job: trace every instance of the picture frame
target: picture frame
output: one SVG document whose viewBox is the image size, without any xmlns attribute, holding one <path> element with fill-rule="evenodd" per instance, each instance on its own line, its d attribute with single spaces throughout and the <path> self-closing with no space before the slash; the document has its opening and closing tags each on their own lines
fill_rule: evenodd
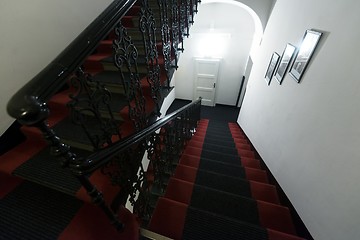
<svg viewBox="0 0 360 240">
<path fill-rule="evenodd" d="M 312 30 L 306 30 L 302 43 L 299 49 L 295 55 L 295 57 L 290 70 L 289 73 L 295 80 L 299 83 L 305 71 L 308 66 L 312 56 L 319 42 L 322 35 L 322 33 L 318 31 Z"/>
<path fill-rule="evenodd" d="M 274 52 L 272 55 L 271 59 L 268 66 L 265 76 L 265 79 L 268 85 L 270 85 L 271 80 L 273 76 L 275 70 L 280 58 L 280 55 L 278 53 Z"/>
<path fill-rule="evenodd" d="M 274 76 L 280 84 L 281 84 L 287 71 L 296 50 L 296 47 L 289 43 L 288 42 L 282 54 L 281 59 L 280 59 L 274 74 Z"/>
</svg>

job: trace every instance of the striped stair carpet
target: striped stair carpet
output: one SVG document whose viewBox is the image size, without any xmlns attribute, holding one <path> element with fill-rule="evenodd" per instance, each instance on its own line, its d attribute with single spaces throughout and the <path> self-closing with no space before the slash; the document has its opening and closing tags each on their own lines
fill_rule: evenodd
<svg viewBox="0 0 360 240">
<path fill-rule="evenodd" d="M 187 146 L 176 169 L 175 174 L 171 177 L 164 196 L 160 197 L 148 227 L 150 231 L 174 239 L 216 239 L 281 240 L 299 240 L 304 238 L 296 237 L 296 232 L 288 209 L 280 204 L 275 186 L 269 184 L 266 171 L 261 169 L 260 162 L 256 159 L 250 142 L 236 123 L 226 123 L 202 119 L 194 136 Z"/>
<path fill-rule="evenodd" d="M 90 203 L 84 202 L 66 194 L 60 192 L 35 183 L 20 179 L 20 178 L 0 173 L 0 210 L 1 214 L 0 221 L 0 240 L 17 239 L 44 239 L 42 240 L 56 239 L 69 240 L 67 239 L 88 240 L 111 239 L 131 239 L 135 240 L 139 239 L 139 225 L 135 216 L 122 206 L 118 211 L 119 218 L 126 226 L 123 232 L 117 232 L 100 208 Z"/>
</svg>

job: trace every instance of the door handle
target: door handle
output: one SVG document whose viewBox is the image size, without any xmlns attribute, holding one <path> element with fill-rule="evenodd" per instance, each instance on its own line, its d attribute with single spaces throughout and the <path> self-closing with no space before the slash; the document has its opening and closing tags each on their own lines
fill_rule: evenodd
<svg viewBox="0 0 360 240">
<path fill-rule="evenodd" d="M 213 88 L 215 88 L 216 84 L 215 82 L 213 85 Z"/>
</svg>

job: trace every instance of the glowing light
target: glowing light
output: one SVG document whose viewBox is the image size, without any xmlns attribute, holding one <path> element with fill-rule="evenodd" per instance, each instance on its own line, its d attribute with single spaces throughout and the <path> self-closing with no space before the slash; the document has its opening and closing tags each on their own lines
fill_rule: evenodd
<svg viewBox="0 0 360 240">
<path fill-rule="evenodd" d="M 228 33 L 217 33 L 212 29 L 210 29 L 209 33 L 198 34 L 200 35 L 198 43 L 198 49 L 197 47 L 198 54 L 196 54 L 200 57 L 215 58 L 220 58 L 224 57 L 224 53 L 225 54 L 229 44 L 230 38 L 230 34 Z"/>
</svg>

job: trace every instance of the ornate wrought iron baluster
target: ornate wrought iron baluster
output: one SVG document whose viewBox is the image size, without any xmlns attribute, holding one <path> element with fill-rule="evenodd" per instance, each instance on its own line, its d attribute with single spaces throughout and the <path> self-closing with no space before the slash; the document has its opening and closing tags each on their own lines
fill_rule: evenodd
<svg viewBox="0 0 360 240">
<path fill-rule="evenodd" d="M 121 138 L 119 127 L 115 119 L 112 111 L 110 105 L 112 97 L 110 92 L 99 82 L 92 79 L 91 75 L 84 72 L 79 68 L 75 74 L 70 80 L 71 86 L 77 91 L 73 94 L 70 94 L 71 101 L 67 104 L 70 109 L 71 117 L 72 122 L 81 126 L 89 139 L 95 150 L 101 148 L 104 143 L 111 144 L 113 135 L 116 135 Z"/>
<path fill-rule="evenodd" d="M 60 139 L 50 127 L 46 121 L 44 121 L 34 125 L 39 128 L 44 135 L 44 136 L 51 146 L 52 148 L 52 152 L 56 154 L 57 156 L 62 158 L 63 166 L 71 165 L 72 164 L 76 165 L 81 159 L 76 156 L 76 154 L 71 152 L 69 146 L 61 142 Z M 120 231 L 124 229 L 124 224 L 120 222 L 117 216 L 106 204 L 104 199 L 102 193 L 97 190 L 95 186 L 91 183 L 87 177 L 82 175 L 76 175 L 76 177 L 84 187 L 91 198 L 93 203 L 102 209 L 102 210 L 106 215 L 117 230 Z"/>
<path fill-rule="evenodd" d="M 166 167 L 167 171 L 172 173 L 175 170 L 174 165 L 177 161 L 180 156 L 181 152 L 181 150 L 178 146 L 179 140 L 177 136 L 175 125 L 175 121 L 173 121 L 169 123 L 164 127 L 164 132 L 163 136 L 164 140 L 163 140 L 165 148 L 165 153 Z"/>
<path fill-rule="evenodd" d="M 183 53 L 184 49 L 184 37 L 185 37 L 187 33 L 186 34 L 186 30 L 187 22 L 186 24 L 187 19 L 186 12 L 187 14 L 186 0 L 180 0 L 179 11 L 179 15 L 180 27 L 179 25 L 180 38 L 181 48 L 178 49 L 182 51 Z"/>
<path fill-rule="evenodd" d="M 194 20 L 195 10 L 194 11 L 195 5 L 195 1 L 197 0 L 190 0 L 190 12 L 191 18 L 190 23 L 193 24 L 194 24 Z"/>
<path fill-rule="evenodd" d="M 145 107 L 145 99 L 142 91 L 138 69 L 137 63 L 138 57 L 138 52 L 135 46 L 127 32 L 125 28 L 119 23 L 115 29 L 116 38 L 113 42 L 114 56 L 114 61 L 115 65 L 119 70 L 121 76 L 121 80 L 124 87 L 127 98 L 129 110 L 129 116 L 133 123 L 136 131 L 137 131 L 143 128 L 147 125 Z"/>
<path fill-rule="evenodd" d="M 142 4 L 140 12 L 140 22 L 139 26 L 142 34 L 145 52 L 145 59 L 147 67 L 148 74 L 147 76 L 147 80 L 150 86 L 151 90 L 151 95 L 154 102 L 155 102 L 156 108 L 155 110 L 157 115 L 160 116 L 161 87 L 160 78 L 160 67 L 158 61 L 158 54 L 156 44 L 156 30 L 155 19 L 152 11 L 149 5 L 147 0 L 142 0 Z"/>
<path fill-rule="evenodd" d="M 166 72 L 167 76 L 167 86 L 170 87 L 170 79 L 171 59 L 171 48 L 170 29 L 168 13 L 169 11 L 168 5 L 168 1 L 166 0 L 158 0 L 158 4 L 160 8 L 161 31 L 162 39 L 162 49 L 164 60 L 164 68 Z"/>
<path fill-rule="evenodd" d="M 160 133 L 155 133 L 149 137 L 148 146 L 147 153 L 148 151 L 148 157 L 153 168 L 154 178 L 154 183 L 158 186 L 159 186 L 162 191 L 164 191 L 164 180 L 165 166 L 165 162 L 162 155 L 163 153 L 162 144 L 162 140 L 160 136 Z"/>
<path fill-rule="evenodd" d="M 172 50 L 175 57 L 175 66 L 174 66 L 177 70 L 178 66 L 178 55 L 180 39 L 180 32 L 179 28 L 180 24 L 179 15 L 179 7 L 178 0 L 172 0 L 171 3 L 171 18 L 172 40 Z"/>
<path fill-rule="evenodd" d="M 191 0 L 187 0 L 186 3 L 186 36 L 188 37 L 190 36 L 190 32 L 191 16 L 191 9 L 192 5 L 191 4 Z"/>
</svg>

